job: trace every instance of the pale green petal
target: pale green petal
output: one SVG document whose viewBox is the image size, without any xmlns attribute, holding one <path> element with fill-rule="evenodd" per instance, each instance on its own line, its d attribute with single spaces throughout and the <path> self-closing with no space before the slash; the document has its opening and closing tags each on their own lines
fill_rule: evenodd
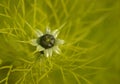
<svg viewBox="0 0 120 84">
<path fill-rule="evenodd" d="M 39 37 L 43 35 L 43 33 L 39 30 L 37 29 L 35 32 L 38 38 Z"/>
<path fill-rule="evenodd" d="M 59 45 L 64 44 L 64 40 L 58 39 L 57 38 L 56 43 L 55 45 Z"/>
<path fill-rule="evenodd" d="M 38 45 L 37 40 L 38 39 L 32 39 L 31 41 L 30 39 L 30 44 L 34 46 L 37 46 Z"/>
<path fill-rule="evenodd" d="M 53 49 L 57 54 L 60 54 L 61 51 L 59 47 L 58 46 L 54 46 Z"/>
<path fill-rule="evenodd" d="M 36 51 L 43 51 L 45 49 L 43 47 L 39 45 L 39 47 L 38 45 Z"/>
<path fill-rule="evenodd" d="M 45 51 L 44 49 L 44 53 L 46 57 L 49 57 L 49 52 L 47 48 Z"/>
<path fill-rule="evenodd" d="M 49 27 L 47 26 L 46 30 L 46 34 L 50 34 L 51 31 Z"/>
<path fill-rule="evenodd" d="M 51 33 L 56 39 L 59 33 L 59 30 L 57 29 L 55 30 Z"/>
<path fill-rule="evenodd" d="M 50 48 L 49 50 L 48 48 L 49 56 L 52 56 L 52 51 L 53 53 L 52 48 Z"/>
</svg>

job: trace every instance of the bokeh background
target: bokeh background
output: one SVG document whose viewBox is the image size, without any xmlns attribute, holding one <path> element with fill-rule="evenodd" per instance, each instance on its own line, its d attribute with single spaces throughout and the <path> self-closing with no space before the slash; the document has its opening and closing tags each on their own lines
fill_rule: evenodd
<svg viewBox="0 0 120 84">
<path fill-rule="evenodd" d="M 120 84 L 120 26 L 120 0 L 0 0 L 0 84 Z M 36 48 L 25 42 L 31 39 L 35 38 L 35 32 L 34 34 L 35 29 L 39 29 L 43 32 L 48 24 L 52 30 L 56 29 L 64 25 L 60 32 L 59 38 L 64 39 L 66 43 L 60 47 L 62 51 L 60 55 L 53 53 L 53 56 L 49 58 L 42 56 L 39 53 L 33 54 Z"/>
</svg>

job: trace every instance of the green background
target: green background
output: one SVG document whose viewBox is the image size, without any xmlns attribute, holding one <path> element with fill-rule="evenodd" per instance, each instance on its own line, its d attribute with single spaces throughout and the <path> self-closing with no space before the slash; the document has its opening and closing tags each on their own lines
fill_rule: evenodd
<svg viewBox="0 0 120 84">
<path fill-rule="evenodd" d="M 120 0 L 0 0 L 0 84 L 120 84 L 120 43 L 120 11 L 119 13 L 120 7 Z M 20 41 L 28 41 L 36 37 L 34 33 L 35 29 L 40 29 L 41 31 L 45 31 L 47 25 L 51 26 L 51 30 L 57 29 L 64 24 L 64 25 L 60 32 L 59 38 L 65 40 L 65 44 L 60 46 L 60 48 L 62 51 L 60 55 L 53 53 L 53 56 L 48 58 L 39 55 L 39 53 L 31 54 L 35 51 L 35 47 L 29 44 Z"/>
</svg>

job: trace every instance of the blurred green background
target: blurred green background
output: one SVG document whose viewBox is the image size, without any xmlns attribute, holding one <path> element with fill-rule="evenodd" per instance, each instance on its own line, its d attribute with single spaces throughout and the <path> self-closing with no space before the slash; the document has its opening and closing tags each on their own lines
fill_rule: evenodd
<svg viewBox="0 0 120 84">
<path fill-rule="evenodd" d="M 0 84 L 120 84 L 120 44 L 120 14 L 119 9 L 120 11 L 120 0 L 0 0 Z M 59 37 L 60 38 L 65 40 L 65 44 L 60 47 L 63 52 L 59 55 L 54 53 L 52 57 L 48 58 L 39 56 L 40 53 L 32 54 L 36 48 L 26 43 L 18 42 L 21 41 L 27 41 L 31 39 L 35 38 L 34 30 L 37 29 L 44 31 L 48 23 L 52 30 L 59 28 L 61 25 L 66 24 L 61 30 Z"/>
</svg>

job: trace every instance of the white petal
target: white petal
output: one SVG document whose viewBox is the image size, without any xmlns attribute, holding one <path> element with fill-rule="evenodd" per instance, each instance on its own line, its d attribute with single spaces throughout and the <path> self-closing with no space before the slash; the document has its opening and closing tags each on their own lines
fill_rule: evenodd
<svg viewBox="0 0 120 84">
<path fill-rule="evenodd" d="M 57 29 L 53 31 L 52 34 L 55 38 L 58 36 L 59 32 L 59 30 Z"/>
<path fill-rule="evenodd" d="M 49 57 L 49 52 L 47 48 L 45 51 L 44 49 L 44 53 L 46 57 Z"/>
<path fill-rule="evenodd" d="M 39 47 L 38 45 L 36 51 L 43 51 L 45 49 L 43 47 L 39 45 Z"/>
<path fill-rule="evenodd" d="M 61 51 L 59 47 L 58 46 L 54 46 L 53 49 L 57 54 L 60 54 Z"/>
<path fill-rule="evenodd" d="M 37 29 L 35 32 L 38 38 L 39 37 L 43 35 L 43 33 L 39 30 Z"/>
<path fill-rule="evenodd" d="M 49 56 L 52 56 L 52 48 L 50 48 L 49 50 L 48 48 Z"/>
<path fill-rule="evenodd" d="M 35 46 L 39 45 L 37 43 L 37 39 L 32 39 L 31 41 L 30 39 L 30 44 L 34 46 Z"/>
<path fill-rule="evenodd" d="M 59 45 L 64 44 L 64 40 L 58 39 L 56 41 L 56 45 Z"/>
<path fill-rule="evenodd" d="M 50 34 L 51 31 L 49 27 L 47 25 L 46 32 L 48 34 Z"/>
</svg>

